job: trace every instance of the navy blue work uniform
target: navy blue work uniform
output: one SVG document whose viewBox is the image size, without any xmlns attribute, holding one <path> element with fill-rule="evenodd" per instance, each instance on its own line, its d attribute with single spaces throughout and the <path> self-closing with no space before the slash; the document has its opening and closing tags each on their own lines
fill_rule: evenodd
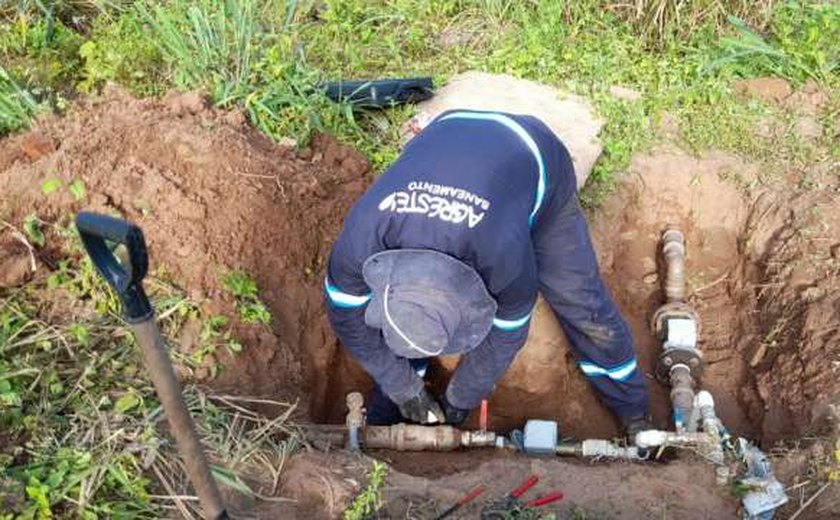
<svg viewBox="0 0 840 520">
<path fill-rule="evenodd" d="M 620 418 L 647 414 L 648 396 L 644 378 L 638 369 L 631 335 L 603 283 L 579 201 L 572 161 L 566 148 L 543 123 L 534 117 L 491 112 L 458 110 L 443 113 L 408 144 L 398 160 L 374 183 L 352 209 L 329 257 L 325 286 L 330 321 L 340 341 L 390 399 L 399 405 L 417 395 L 425 383 L 406 358 L 397 357 L 386 345 L 380 330 L 365 325 L 364 313 L 371 296 L 362 274 L 362 264 L 373 254 L 392 249 L 429 249 L 450 255 L 473 268 L 480 275 L 498 308 L 491 330 L 480 345 L 462 356 L 445 393 L 448 402 L 459 409 L 472 409 L 488 396 L 525 342 L 538 290 L 544 296 L 561 324 L 581 368 L 612 412 Z"/>
</svg>

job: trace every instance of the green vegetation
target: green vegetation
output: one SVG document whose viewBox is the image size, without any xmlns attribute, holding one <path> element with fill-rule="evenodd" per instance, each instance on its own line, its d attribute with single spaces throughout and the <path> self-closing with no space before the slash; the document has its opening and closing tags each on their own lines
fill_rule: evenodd
<svg viewBox="0 0 840 520">
<path fill-rule="evenodd" d="M 631 155 L 652 142 L 663 117 L 675 122 L 681 143 L 693 149 L 720 148 L 757 157 L 775 156 L 777 143 L 755 138 L 754 125 L 774 109 L 733 96 L 734 80 L 774 74 L 799 83 L 812 78 L 837 97 L 840 56 L 840 7 L 834 2 L 713 0 L 686 3 L 675 0 L 647 0 L 633 4 L 596 0 L 581 1 L 439 0 L 434 2 L 345 0 L 324 2 L 273 0 L 215 0 L 160 2 L 143 1 L 87 4 L 85 12 L 111 13 L 88 19 L 83 32 L 62 23 L 66 16 L 38 17 L 36 10 L 14 18 L 0 33 L 0 53 L 12 65 L 11 74 L 52 104 L 69 87 L 89 93 L 113 80 L 139 95 L 157 95 L 171 88 L 206 90 L 217 105 L 242 108 L 257 127 L 274 138 L 291 137 L 304 144 L 313 131 L 326 130 L 361 149 L 381 168 L 397 154 L 399 127 L 411 108 L 369 114 L 329 102 L 315 88 L 322 80 L 430 74 L 440 83 L 456 72 L 472 69 L 507 73 L 548 83 L 589 97 L 607 122 L 602 135 L 605 151 L 593 174 L 592 201 L 628 163 Z M 620 100 L 609 93 L 613 85 L 633 89 L 643 95 L 639 101 Z M 53 10 L 67 12 L 73 2 L 56 2 Z M 23 125 L 18 123 L 0 129 L 7 132 Z"/>
<path fill-rule="evenodd" d="M 244 323 L 257 323 L 268 324 L 271 320 L 271 315 L 264 303 L 259 299 L 257 283 L 252 278 L 242 271 L 234 271 L 226 274 L 222 281 L 224 288 L 235 297 L 237 311 L 240 318 Z"/>
<path fill-rule="evenodd" d="M 712 63 L 711 68 L 726 65 L 730 66 L 739 74 L 745 76 L 763 75 L 784 77 L 800 84 L 809 78 L 827 84 L 837 82 L 837 76 L 840 70 L 840 9 L 836 4 L 810 2 L 802 4 L 789 2 L 781 4 L 772 18 L 769 37 L 764 37 L 737 18 L 729 18 L 738 31 L 737 37 L 727 37 L 722 40 L 723 56 Z"/>
<path fill-rule="evenodd" d="M 364 489 L 356 497 L 350 506 L 344 512 L 343 516 L 344 520 L 364 520 L 375 518 L 376 513 L 382 506 L 382 492 L 387 474 L 387 465 L 378 461 L 374 461 L 371 469 L 368 475 L 368 483 Z"/>
<path fill-rule="evenodd" d="M 52 243 L 65 243 L 71 257 L 60 261 L 55 272 L 36 274 L 34 281 L 4 294 L 0 308 L 0 430 L 4 431 L 0 454 L 0 518 L 158 518 L 176 515 L 198 519 L 194 503 L 179 497 L 185 478 L 182 464 L 169 438 L 159 426 L 163 419 L 161 408 L 143 370 L 133 337 L 119 317 L 119 303 L 88 260 L 77 260 L 80 246 L 73 230 L 40 223 L 37 246 L 41 247 L 45 232 Z M 276 474 L 296 444 L 295 432 L 284 424 L 294 407 L 277 402 L 281 413 L 273 421 L 248 410 L 248 399 L 209 394 L 190 384 L 184 391 L 206 445 L 210 447 L 218 481 L 247 496 L 259 496 L 240 475 Z M 175 337 L 188 321 L 204 319 L 196 305 L 164 281 L 153 277 L 146 283 L 157 309 L 159 325 L 167 338 Z M 176 355 L 180 371 L 189 374 L 198 366 L 190 356 Z M 214 334 L 202 335 L 202 349 L 218 340 Z M 204 328 L 219 328 L 218 318 Z"/>
<path fill-rule="evenodd" d="M 6 133 L 18 130 L 26 127 L 38 111 L 38 105 L 30 93 L 23 89 L 12 79 L 4 68 L 0 65 L 0 134 Z"/>
</svg>

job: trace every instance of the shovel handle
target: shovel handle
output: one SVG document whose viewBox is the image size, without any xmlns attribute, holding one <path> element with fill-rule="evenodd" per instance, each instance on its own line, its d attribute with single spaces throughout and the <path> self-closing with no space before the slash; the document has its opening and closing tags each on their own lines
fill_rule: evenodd
<svg viewBox="0 0 840 520">
<path fill-rule="evenodd" d="M 195 490 L 207 520 L 222 520 L 228 518 L 220 493 L 211 471 L 192 418 L 184 400 L 181 386 L 176 377 L 163 340 L 156 323 L 153 319 L 130 326 L 136 336 L 148 372 L 167 418 L 172 434 L 175 438 L 179 453 L 185 465 L 188 476 Z"/>
<path fill-rule="evenodd" d="M 176 376 L 163 339 L 154 318 L 154 312 L 142 287 L 142 281 L 148 270 L 148 256 L 142 230 L 134 224 L 124 220 L 96 213 L 82 212 L 76 216 L 76 225 L 85 248 L 97 270 L 118 295 L 122 303 L 124 316 L 131 326 L 139 344 L 145 365 L 168 421 L 191 482 L 197 494 L 205 516 L 209 520 L 222 520 L 228 517 L 191 416 L 184 400 L 181 386 Z M 109 248 L 105 240 L 126 246 L 128 255 L 127 262 L 121 263 Z"/>
<path fill-rule="evenodd" d="M 133 325 L 152 318 L 153 311 L 142 286 L 142 281 L 148 271 L 148 258 L 146 245 L 141 228 L 130 222 L 106 215 L 89 212 L 80 212 L 76 218 L 76 226 L 84 246 L 97 270 L 118 295 L 122 303 L 124 318 Z M 124 245 L 127 251 L 127 262 L 121 263 L 108 246 L 106 240 L 116 244 Z"/>
</svg>

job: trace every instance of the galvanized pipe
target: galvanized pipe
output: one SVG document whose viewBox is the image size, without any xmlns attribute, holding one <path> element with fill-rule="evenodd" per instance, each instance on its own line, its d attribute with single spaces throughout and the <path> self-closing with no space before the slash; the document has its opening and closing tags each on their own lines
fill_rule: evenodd
<svg viewBox="0 0 840 520">
<path fill-rule="evenodd" d="M 391 426 L 366 426 L 362 432 L 362 446 L 367 449 L 391 449 L 399 451 L 452 451 L 460 448 L 491 447 L 495 446 L 497 435 L 493 432 L 471 431 L 462 431 L 452 426 L 445 425 L 437 426 L 429 426 L 405 424 L 399 424 Z"/>
<path fill-rule="evenodd" d="M 620 446 L 608 440 L 596 439 L 588 439 L 578 443 L 568 443 L 560 444 L 556 447 L 555 452 L 558 456 L 571 456 L 591 458 L 625 459 L 626 460 L 642 460 L 646 457 L 640 456 L 639 449 L 635 446 Z"/>
</svg>

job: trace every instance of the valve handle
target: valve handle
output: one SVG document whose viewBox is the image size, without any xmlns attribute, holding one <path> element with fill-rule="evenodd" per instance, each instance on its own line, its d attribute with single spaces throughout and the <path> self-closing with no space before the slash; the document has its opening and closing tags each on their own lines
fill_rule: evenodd
<svg viewBox="0 0 840 520">
<path fill-rule="evenodd" d="M 122 303 L 124 318 L 133 325 L 152 318 L 154 313 L 142 286 L 142 281 L 148 271 L 148 257 L 146 245 L 142 231 L 139 227 L 128 221 L 102 214 L 90 212 L 79 212 L 76 217 L 76 226 L 83 244 L 95 267 L 108 284 L 116 292 Z M 121 263 L 108 247 L 106 241 L 124 245 L 128 254 L 127 263 Z"/>
</svg>

